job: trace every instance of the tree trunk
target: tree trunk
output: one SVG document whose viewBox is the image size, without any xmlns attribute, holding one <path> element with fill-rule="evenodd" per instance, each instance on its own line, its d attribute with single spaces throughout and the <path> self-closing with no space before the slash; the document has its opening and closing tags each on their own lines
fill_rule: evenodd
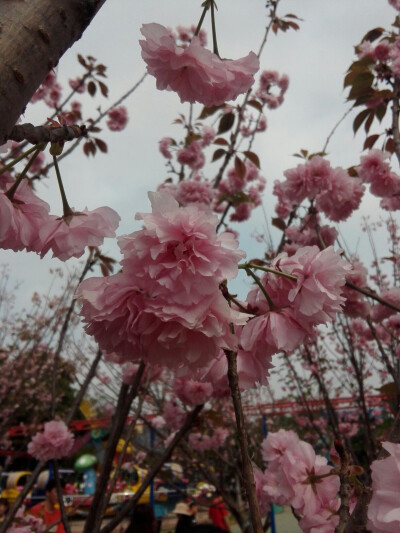
<svg viewBox="0 0 400 533">
<path fill-rule="evenodd" d="M 51 69 L 57 65 L 60 58 L 73 43 L 79 39 L 94 17 L 106 0 L 0 0 L 0 145 L 7 141 L 7 136 L 24 110 L 31 97 Z"/>
</svg>

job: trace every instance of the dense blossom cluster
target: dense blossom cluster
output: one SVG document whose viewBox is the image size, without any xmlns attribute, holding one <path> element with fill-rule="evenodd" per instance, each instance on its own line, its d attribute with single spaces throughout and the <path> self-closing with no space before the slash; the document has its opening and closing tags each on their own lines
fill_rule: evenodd
<svg viewBox="0 0 400 533">
<path fill-rule="evenodd" d="M 217 219 L 208 211 L 195 206 L 181 207 L 167 192 L 149 193 L 153 210 L 151 214 L 138 214 L 137 218 L 143 220 L 144 229 L 118 239 L 124 257 L 121 263 L 124 271 L 107 278 L 92 278 L 82 283 L 77 294 L 83 304 L 81 313 L 86 323 L 85 328 L 106 352 L 115 352 L 123 362 L 143 357 L 147 361 L 175 367 L 183 364 L 196 367 L 203 366 L 217 355 L 221 347 L 235 349 L 236 341 L 229 324 L 243 324 L 247 317 L 230 308 L 219 290 L 219 284 L 226 279 L 236 277 L 238 261 L 245 255 L 237 249 L 237 242 L 231 233 L 216 234 Z"/>
<path fill-rule="evenodd" d="M 254 82 L 254 74 L 259 70 L 259 61 L 256 55 L 251 51 L 246 57 L 236 60 L 222 60 L 216 55 L 203 47 L 200 37 L 194 36 L 189 45 L 185 47 L 177 46 L 174 38 L 166 28 L 159 24 L 152 23 L 142 25 L 141 31 L 146 40 L 139 41 L 142 48 L 142 57 L 146 63 L 148 72 L 156 78 L 158 89 L 174 91 L 178 94 L 182 102 L 198 102 L 208 106 L 220 105 L 227 101 L 236 99 L 238 95 L 246 92 Z"/>
<path fill-rule="evenodd" d="M 74 443 L 74 437 L 64 422 L 62 421 L 53 420 L 44 424 L 44 431 L 36 434 L 32 439 L 28 446 L 28 452 L 36 459 L 42 461 L 48 461 L 54 459 L 60 459 L 69 455 L 72 450 Z"/>
<path fill-rule="evenodd" d="M 381 203 L 381 208 L 392 211 L 400 209 L 400 177 L 391 170 L 390 165 L 388 161 L 391 154 L 377 149 L 372 149 L 365 155 L 361 157 L 360 165 L 356 169 L 359 177 L 366 183 L 370 184 L 370 192 L 376 196 L 382 198 Z"/>
<path fill-rule="evenodd" d="M 271 365 L 271 356 L 280 351 L 291 352 L 312 333 L 315 326 L 331 321 L 335 318 L 335 314 L 341 310 L 345 299 L 341 294 L 345 281 L 345 276 L 351 266 L 340 257 L 340 252 L 335 252 L 331 246 L 322 251 L 316 246 L 306 247 L 300 249 L 290 257 L 285 253 L 279 255 L 271 264 L 272 269 L 290 276 L 294 276 L 295 280 L 269 272 L 264 273 L 261 279 L 261 283 L 269 298 L 269 302 L 260 287 L 252 289 L 247 298 L 247 310 L 257 316 L 249 320 L 241 330 L 238 356 L 245 356 L 248 375 L 253 375 L 253 381 L 265 382 L 266 372 Z"/>
<path fill-rule="evenodd" d="M 338 493 L 340 484 L 339 478 L 328 464 L 326 458 L 315 454 L 311 445 L 299 439 L 293 431 L 280 430 L 276 433 L 270 433 L 262 444 L 262 452 L 263 458 L 268 464 L 267 468 L 263 474 L 259 473 L 256 479 L 259 497 L 263 500 L 281 505 L 290 505 L 300 518 L 299 524 L 304 533 L 333 533 L 339 519 L 337 513 L 340 503 Z"/>
<path fill-rule="evenodd" d="M 365 189 L 359 178 L 352 177 L 343 169 L 338 167 L 334 169 L 330 166 L 329 162 L 320 156 L 316 156 L 292 169 L 286 170 L 284 174 L 286 179 L 284 182 L 275 182 L 274 192 L 278 199 L 278 205 L 276 209 L 280 217 L 286 218 L 295 207 L 299 205 L 306 199 L 314 202 L 317 210 L 323 213 L 331 220 L 335 222 L 346 220 L 359 206 Z"/>
</svg>

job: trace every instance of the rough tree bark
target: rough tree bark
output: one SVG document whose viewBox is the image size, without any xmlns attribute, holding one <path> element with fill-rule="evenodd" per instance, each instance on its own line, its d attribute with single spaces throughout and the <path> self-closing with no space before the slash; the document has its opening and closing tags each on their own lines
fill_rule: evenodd
<svg viewBox="0 0 400 533">
<path fill-rule="evenodd" d="M 16 122 L 22 113 L 33 94 L 50 70 L 56 66 L 61 56 L 79 39 L 94 17 L 106 0 L 0 0 L 0 145 L 4 143 Z"/>
</svg>

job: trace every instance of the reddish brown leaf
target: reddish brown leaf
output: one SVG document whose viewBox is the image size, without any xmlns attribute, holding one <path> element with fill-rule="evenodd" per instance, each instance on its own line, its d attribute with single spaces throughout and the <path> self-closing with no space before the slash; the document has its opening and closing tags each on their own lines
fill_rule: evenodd
<svg viewBox="0 0 400 533">
<path fill-rule="evenodd" d="M 230 130 L 232 127 L 234 123 L 235 117 L 233 113 L 227 113 L 222 116 L 222 117 L 219 123 L 218 130 L 218 134 L 224 133 Z"/>
<path fill-rule="evenodd" d="M 234 162 L 235 170 L 240 179 L 242 179 L 245 177 L 246 171 L 246 167 L 242 160 L 237 156 L 236 155 Z"/>
<path fill-rule="evenodd" d="M 227 145 L 229 144 L 227 140 L 221 137 L 217 138 L 213 141 L 213 144 L 220 145 Z"/>
<path fill-rule="evenodd" d="M 373 134 L 375 135 L 368 136 L 365 140 L 363 147 L 364 151 L 366 149 L 370 149 L 372 148 L 379 137 L 379 135 L 377 134 Z"/>
<path fill-rule="evenodd" d="M 260 161 L 258 155 L 251 151 L 244 151 L 243 153 L 259 170 L 260 168 Z"/>
<path fill-rule="evenodd" d="M 97 88 L 94 82 L 92 81 L 90 81 L 87 86 L 88 91 L 91 96 L 94 96 L 96 93 Z"/>
<path fill-rule="evenodd" d="M 225 155 L 226 153 L 227 152 L 223 149 L 217 149 L 214 153 L 212 159 L 213 162 L 219 159 Z"/>
<path fill-rule="evenodd" d="M 282 231 L 285 231 L 286 227 L 285 221 L 281 219 L 276 217 L 277 218 L 272 218 L 272 225 L 276 227 Z"/>
<path fill-rule="evenodd" d="M 106 153 L 107 153 L 108 149 L 107 144 L 102 140 L 98 138 L 95 138 L 94 140 L 97 146 L 100 150 L 101 152 Z"/>
</svg>

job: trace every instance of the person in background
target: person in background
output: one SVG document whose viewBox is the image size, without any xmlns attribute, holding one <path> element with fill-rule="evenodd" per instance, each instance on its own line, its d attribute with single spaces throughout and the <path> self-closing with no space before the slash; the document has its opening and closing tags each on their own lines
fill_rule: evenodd
<svg viewBox="0 0 400 533">
<path fill-rule="evenodd" d="M 138 504 L 135 508 L 132 515 L 130 523 L 124 533 L 157 533 L 157 522 L 155 518 L 153 509 L 150 504 Z"/>
<path fill-rule="evenodd" d="M 228 512 L 222 497 L 220 494 L 216 493 L 211 503 L 209 510 L 209 516 L 211 520 L 213 525 L 219 528 L 224 531 L 229 532 L 230 528 L 228 520 L 227 521 L 228 516 Z"/>
<path fill-rule="evenodd" d="M 57 489 L 55 479 L 52 478 L 47 482 L 45 490 L 45 500 L 32 507 L 28 512 L 37 518 L 41 518 L 47 526 L 54 525 L 49 531 L 53 533 L 65 533 L 64 527 L 61 521 L 61 514 L 58 501 Z"/>
<path fill-rule="evenodd" d="M 178 518 L 177 525 L 176 523 L 175 533 L 190 533 L 190 531 L 195 524 L 195 517 L 197 510 L 197 505 L 195 501 L 188 502 L 182 501 L 178 503 L 173 511 L 174 514 L 177 514 Z"/>
<path fill-rule="evenodd" d="M 5 498 L 0 498 L 0 523 L 3 522 L 9 510 L 9 504 L 7 499 Z"/>
</svg>

